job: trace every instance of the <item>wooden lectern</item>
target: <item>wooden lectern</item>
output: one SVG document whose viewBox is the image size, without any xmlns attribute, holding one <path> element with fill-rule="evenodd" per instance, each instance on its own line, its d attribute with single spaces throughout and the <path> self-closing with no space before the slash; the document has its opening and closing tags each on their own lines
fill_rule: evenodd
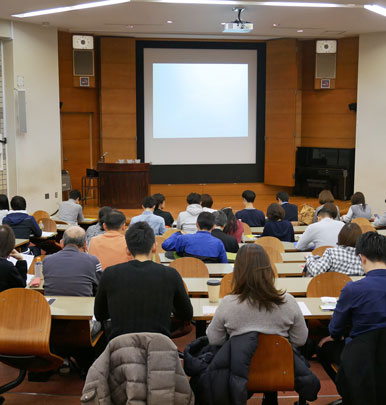
<svg viewBox="0 0 386 405">
<path fill-rule="evenodd" d="M 114 208 L 140 208 L 142 200 L 149 194 L 149 178 L 150 164 L 146 163 L 131 164 L 119 163 L 98 163 L 99 181 L 99 200 L 101 206 L 110 206 Z"/>
</svg>

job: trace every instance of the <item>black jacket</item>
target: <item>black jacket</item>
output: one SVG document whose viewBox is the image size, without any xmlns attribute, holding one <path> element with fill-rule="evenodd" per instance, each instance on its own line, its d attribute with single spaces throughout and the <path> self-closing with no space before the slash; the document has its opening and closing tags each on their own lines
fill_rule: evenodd
<svg viewBox="0 0 386 405">
<path fill-rule="evenodd" d="M 290 221 L 298 221 L 298 208 L 296 205 L 288 203 L 286 203 L 281 205 L 285 212 L 285 216 L 284 219 Z"/>
<path fill-rule="evenodd" d="M 192 377 L 190 383 L 196 399 L 196 404 L 203 405 L 246 405 L 248 398 L 253 394 L 247 392 L 246 386 L 248 379 L 250 361 L 258 345 L 258 332 L 250 332 L 245 334 L 233 337 L 224 343 L 221 347 L 208 345 L 208 340 L 206 336 L 200 338 L 192 342 L 185 348 L 184 357 L 184 367 L 186 374 Z M 319 380 L 311 371 L 303 358 L 294 349 L 295 385 L 295 389 L 304 400 L 314 401 L 321 386 Z"/>
<path fill-rule="evenodd" d="M 165 224 L 165 226 L 169 226 L 170 227 L 173 225 L 174 219 L 170 212 L 164 211 L 160 209 L 155 209 L 153 214 L 161 217 L 164 218 Z"/>
<path fill-rule="evenodd" d="M 26 285 L 27 263 L 25 260 L 17 261 L 15 266 L 9 261 L 0 257 L 0 292 L 11 288 L 15 288 L 19 287 L 24 288 Z"/>
<path fill-rule="evenodd" d="M 237 241 L 236 238 L 223 232 L 221 229 L 213 229 L 211 233 L 213 236 L 219 239 L 223 242 L 226 252 L 237 253 L 239 249 L 239 246 Z"/>
<path fill-rule="evenodd" d="M 359 335 L 346 344 L 342 353 L 341 362 L 336 380 L 338 391 L 343 398 L 343 403 L 349 405 L 386 405 L 386 390 L 384 386 L 386 379 L 386 328 L 382 328 Z"/>
</svg>

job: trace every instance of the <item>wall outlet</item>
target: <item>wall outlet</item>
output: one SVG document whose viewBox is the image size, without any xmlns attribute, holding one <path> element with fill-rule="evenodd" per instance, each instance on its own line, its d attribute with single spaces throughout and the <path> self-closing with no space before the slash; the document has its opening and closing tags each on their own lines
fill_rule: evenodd
<svg viewBox="0 0 386 405">
<path fill-rule="evenodd" d="M 49 199 L 49 193 L 46 193 L 45 195 L 45 199 Z"/>
</svg>

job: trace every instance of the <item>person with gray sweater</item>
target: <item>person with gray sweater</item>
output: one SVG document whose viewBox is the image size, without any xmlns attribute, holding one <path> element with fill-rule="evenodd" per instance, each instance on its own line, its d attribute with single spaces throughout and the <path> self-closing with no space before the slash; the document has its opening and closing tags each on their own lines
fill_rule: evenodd
<svg viewBox="0 0 386 405">
<path fill-rule="evenodd" d="M 365 199 L 364 194 L 360 192 L 355 192 L 351 198 L 351 206 L 347 214 L 342 216 L 342 221 L 347 223 L 351 221 L 356 218 L 364 218 L 370 220 L 372 215 L 372 211 L 370 206 L 365 203 Z"/>
</svg>

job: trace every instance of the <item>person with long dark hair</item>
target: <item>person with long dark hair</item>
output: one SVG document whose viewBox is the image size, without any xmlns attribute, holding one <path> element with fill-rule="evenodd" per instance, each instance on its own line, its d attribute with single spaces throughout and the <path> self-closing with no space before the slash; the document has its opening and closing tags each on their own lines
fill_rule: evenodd
<svg viewBox="0 0 386 405">
<path fill-rule="evenodd" d="M 284 219 L 285 215 L 285 211 L 278 203 L 273 203 L 268 206 L 267 213 L 268 222 L 266 222 L 263 230 L 262 237 L 268 236 L 275 237 L 282 241 L 294 242 L 294 230 L 292 225 L 289 221 Z"/>
<path fill-rule="evenodd" d="M 225 233 L 235 237 L 238 243 L 241 243 L 242 236 L 244 231 L 244 228 L 242 222 L 238 220 L 237 219 L 233 213 L 232 208 L 228 207 L 227 208 L 223 208 L 222 211 L 226 214 L 227 218 L 227 223 L 223 230 L 224 232 Z"/>
<path fill-rule="evenodd" d="M 353 219 L 361 217 L 370 220 L 372 215 L 372 211 L 370 206 L 365 202 L 365 195 L 361 192 L 355 192 L 351 198 L 351 207 L 346 215 L 342 216 L 342 220 L 347 223 L 353 220 Z"/>
</svg>

